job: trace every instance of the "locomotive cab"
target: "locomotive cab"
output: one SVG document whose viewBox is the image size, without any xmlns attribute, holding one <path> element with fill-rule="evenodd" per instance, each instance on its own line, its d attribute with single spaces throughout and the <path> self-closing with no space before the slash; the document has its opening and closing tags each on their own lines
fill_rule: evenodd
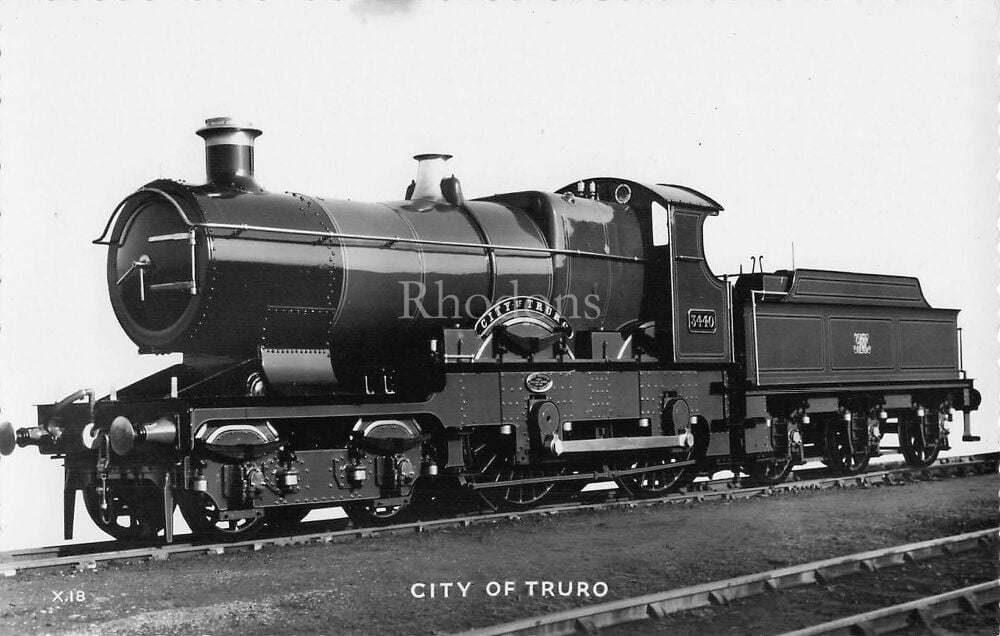
<svg viewBox="0 0 1000 636">
<path fill-rule="evenodd" d="M 667 184 L 646 185 L 617 178 L 596 178 L 583 180 L 560 189 L 559 193 L 588 196 L 618 209 L 625 208 L 634 211 L 642 229 L 644 246 L 647 253 L 642 304 L 639 321 L 619 327 L 636 340 L 653 340 L 657 357 L 664 362 L 702 364 L 716 364 L 732 362 L 732 339 L 730 327 L 731 303 L 730 285 L 713 275 L 705 257 L 702 226 L 708 216 L 717 216 L 723 208 L 717 202 L 690 188 Z"/>
</svg>

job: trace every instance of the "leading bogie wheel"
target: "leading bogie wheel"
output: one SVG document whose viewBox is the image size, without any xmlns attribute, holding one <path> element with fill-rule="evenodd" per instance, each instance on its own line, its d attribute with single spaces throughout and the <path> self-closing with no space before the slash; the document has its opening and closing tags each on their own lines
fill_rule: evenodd
<svg viewBox="0 0 1000 636">
<path fill-rule="evenodd" d="M 384 526 L 408 523 L 414 519 L 413 509 L 409 504 L 377 505 L 372 501 L 352 504 L 345 504 L 343 508 L 348 517 L 356 527 Z"/>
<path fill-rule="evenodd" d="M 124 541 L 142 541 L 155 539 L 159 532 L 165 528 L 165 519 L 161 496 L 157 487 L 136 485 L 107 485 L 107 492 L 103 496 L 99 485 L 94 484 L 83 488 L 83 499 L 85 508 L 93 521 L 100 529 L 116 539 Z"/>
<path fill-rule="evenodd" d="M 198 492 L 189 492 L 180 501 L 180 509 L 183 517 L 195 535 L 205 539 L 225 541 L 233 541 L 253 537 L 262 529 L 266 522 L 266 515 L 226 520 L 219 520 L 220 511 L 212 498 L 206 494 Z"/>
</svg>

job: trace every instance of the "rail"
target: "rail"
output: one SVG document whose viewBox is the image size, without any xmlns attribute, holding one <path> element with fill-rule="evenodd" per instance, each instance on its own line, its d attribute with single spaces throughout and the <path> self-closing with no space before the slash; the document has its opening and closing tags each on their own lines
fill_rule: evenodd
<svg viewBox="0 0 1000 636">
<path fill-rule="evenodd" d="M 966 551 L 997 542 L 1000 527 L 839 557 L 657 593 L 628 598 L 469 631 L 462 634 L 484 636 L 513 635 L 552 636 L 581 633 L 594 633 L 600 629 L 631 622 L 663 617 L 679 611 L 726 604 L 734 600 L 815 583 L 825 585 L 838 577 Z M 802 632 L 811 634 L 828 632 Z"/>
<path fill-rule="evenodd" d="M 1000 603 L 1000 581 L 995 580 L 893 606 L 856 615 L 783 634 L 782 636 L 818 636 L 822 635 L 849 636 L 860 633 L 865 634 L 881 634 L 906 628 L 913 622 L 919 623 L 932 630 L 935 619 L 963 612 L 978 612 L 982 606 Z"/>
</svg>

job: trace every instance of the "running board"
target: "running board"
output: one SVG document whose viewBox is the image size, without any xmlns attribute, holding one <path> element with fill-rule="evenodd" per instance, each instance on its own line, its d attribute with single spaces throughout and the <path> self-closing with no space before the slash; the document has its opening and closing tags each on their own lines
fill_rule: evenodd
<svg viewBox="0 0 1000 636">
<path fill-rule="evenodd" d="M 680 448 L 693 445 L 694 437 L 687 433 L 682 435 L 664 436 L 632 437 L 608 438 L 564 441 L 558 438 L 553 438 L 548 444 L 548 450 L 556 456 L 602 452 L 610 452 L 644 450 L 670 448 Z"/>
</svg>

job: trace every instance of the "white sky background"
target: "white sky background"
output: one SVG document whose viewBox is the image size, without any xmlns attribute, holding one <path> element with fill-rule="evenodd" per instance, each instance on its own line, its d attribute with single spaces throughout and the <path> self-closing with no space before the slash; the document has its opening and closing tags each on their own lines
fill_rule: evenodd
<svg viewBox="0 0 1000 636">
<path fill-rule="evenodd" d="M 717 274 L 749 267 L 749 255 L 764 254 L 767 269 L 790 267 L 793 239 L 798 267 L 916 275 L 933 306 L 962 308 L 966 366 L 985 398 L 974 419 L 984 444 L 962 445 L 958 422 L 952 437 L 957 453 L 996 446 L 998 437 L 997 79 L 997 11 L 992 2 L 439 2 L 361 2 L 217 2 L 3 3 L 0 7 L 0 416 L 19 427 L 35 425 L 34 404 L 55 401 L 85 385 L 105 393 L 174 362 L 174 357 L 140 357 L 113 317 L 105 286 L 105 248 L 91 245 L 118 200 L 155 177 L 204 180 L 203 141 L 193 134 L 206 117 L 224 115 L 250 119 L 265 131 L 257 143 L 256 173 L 264 187 L 359 200 L 399 199 L 414 173 L 416 152 L 447 152 L 469 198 L 516 189 L 554 189 L 583 177 L 604 175 L 689 185 L 720 201 L 727 210 L 706 222 L 706 251 Z M 61 465 L 24 449 L 0 461 L 0 549 L 61 540 Z M 99 538 L 83 510 L 78 508 L 78 537 Z"/>
</svg>

